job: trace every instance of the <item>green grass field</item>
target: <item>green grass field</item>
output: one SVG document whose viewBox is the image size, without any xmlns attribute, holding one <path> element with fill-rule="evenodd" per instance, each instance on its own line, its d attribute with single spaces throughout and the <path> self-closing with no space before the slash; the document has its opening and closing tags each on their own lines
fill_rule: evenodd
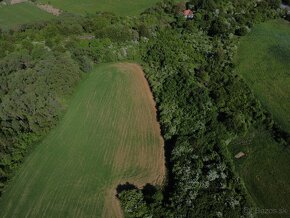
<svg viewBox="0 0 290 218">
<path fill-rule="evenodd" d="M 275 120 L 286 130 L 290 133 L 290 38 L 290 23 L 280 20 L 276 20 L 260 24 L 254 27 L 251 33 L 241 39 L 236 59 L 237 69 L 238 73 L 242 76 L 254 92 L 256 96 L 267 110 L 272 113 Z M 286 148 L 274 141 L 270 133 L 263 130 L 251 130 L 247 136 L 239 138 L 232 143 L 230 148 L 233 156 L 241 151 L 246 152 L 246 157 L 238 160 L 234 158 L 234 162 L 237 171 L 243 180 L 250 195 L 258 208 L 265 209 L 286 209 L 288 213 L 282 212 L 280 215 L 278 212 L 265 216 L 268 217 L 289 217 L 290 209 L 290 149 Z M 255 214 L 259 217 L 265 217 L 263 214 Z"/>
<path fill-rule="evenodd" d="M 6 189 L 0 201 L 0 217 L 78 217 L 121 217 L 121 212 L 115 196 L 115 189 L 118 184 L 128 181 L 138 185 L 148 183 L 161 184 L 164 174 L 163 143 L 156 117 L 154 102 L 148 85 L 139 66 L 134 64 L 116 64 L 114 65 L 100 65 L 81 83 L 72 99 L 68 110 L 58 127 L 53 130 L 35 149 L 27 158 L 24 163 Z"/>
<path fill-rule="evenodd" d="M 19 25 L 24 24 L 36 22 L 43 20 L 47 20 L 53 18 L 54 16 L 46 12 L 41 10 L 35 6 L 29 3 L 22 3 L 20 4 L 10 5 L 4 6 L 0 6 L 0 28 L 5 29 L 13 28 L 19 26 Z"/>
<path fill-rule="evenodd" d="M 274 141 L 269 133 L 263 130 L 254 130 L 246 136 L 240 138 L 231 143 L 231 148 L 233 156 L 241 151 L 245 152 L 247 156 L 241 159 L 234 159 L 235 166 L 237 171 L 244 181 L 247 189 L 250 195 L 258 208 L 273 209 L 285 209 L 289 212 L 286 214 L 284 213 L 280 214 L 276 213 L 265 217 L 289 217 L 290 213 L 290 157 L 290 149 L 282 146 Z M 264 214 L 260 214 L 262 218 Z"/>
<path fill-rule="evenodd" d="M 237 70 L 239 74 L 243 77 L 259 99 L 269 112 L 271 112 L 274 118 L 286 131 L 290 132 L 290 22 L 275 20 L 277 21 L 272 21 L 261 24 L 253 28 L 252 32 L 241 40 L 236 61 L 238 67 Z"/>
<path fill-rule="evenodd" d="M 38 0 L 42 3 L 47 3 L 52 5 L 57 8 L 61 9 L 64 11 L 75 13 L 77 14 L 94 13 L 98 11 L 107 12 L 112 12 L 118 15 L 130 16 L 134 15 L 138 15 L 146 9 L 158 2 L 160 0 L 81 0 L 83 1 L 75 0 Z"/>
</svg>

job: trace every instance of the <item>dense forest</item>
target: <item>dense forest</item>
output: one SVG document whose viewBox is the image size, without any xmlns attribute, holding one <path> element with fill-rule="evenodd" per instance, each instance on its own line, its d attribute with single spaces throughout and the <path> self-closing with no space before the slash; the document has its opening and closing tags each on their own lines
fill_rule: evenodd
<svg viewBox="0 0 290 218">
<path fill-rule="evenodd" d="M 251 91 L 240 77 L 235 74 L 233 60 L 236 51 L 238 38 L 248 33 L 254 24 L 269 19 L 281 16 L 281 11 L 277 10 L 280 5 L 280 1 L 262 1 L 258 3 L 254 1 L 192 1 L 186 5 L 180 4 L 176 6 L 166 2 L 147 13 L 160 13 L 160 11 L 175 17 L 174 21 L 170 23 L 170 29 L 162 30 L 146 44 L 145 49 L 142 54 L 142 60 L 158 106 L 159 118 L 166 143 L 168 177 L 165 187 L 145 188 L 141 190 L 131 187 L 119 194 L 125 213 L 128 217 L 203 217 L 206 213 L 206 217 L 231 217 L 252 216 L 251 212 L 243 210 L 254 205 L 246 192 L 243 182 L 237 177 L 227 150 L 227 146 L 236 136 L 245 134 L 253 126 L 267 129 L 283 147 L 289 145 L 289 134 L 285 132 L 276 125 L 270 115 L 255 98 Z M 187 20 L 175 13 L 186 8 L 188 7 L 197 12 L 193 20 Z"/>
<path fill-rule="evenodd" d="M 0 41 L 1 43 L 0 53 L 1 58 L 0 63 L 0 76 L 1 80 L 0 89 L 0 153 L 0 191 L 13 171 L 23 159 L 29 147 L 47 133 L 57 122 L 61 114 L 66 109 L 66 99 L 72 93 L 75 86 L 82 76 L 82 73 L 77 63 L 73 59 L 71 54 L 67 52 L 60 52 L 54 49 L 51 49 L 43 43 L 39 42 L 32 43 L 29 39 L 29 33 L 18 33 L 10 34 L 2 33 Z"/>
<path fill-rule="evenodd" d="M 258 126 L 268 130 L 283 147 L 289 145 L 289 134 L 283 131 L 272 119 L 270 114 L 264 110 L 245 83 L 235 72 L 233 61 L 239 37 L 247 34 L 255 23 L 284 16 L 285 12 L 279 9 L 280 0 L 257 1 L 253 0 L 218 0 L 193 0 L 187 3 L 176 4 L 171 1 L 164 1 L 145 11 L 138 17 L 119 17 L 113 14 L 100 12 L 82 17 L 63 13 L 59 19 L 51 21 L 26 25 L 10 31 L 0 31 L 0 193 L 30 149 L 55 126 L 65 110 L 74 89 L 83 76 L 91 70 L 94 64 L 127 60 L 134 60 L 143 66 L 157 105 L 159 119 L 165 143 L 167 178 L 163 187 L 146 186 L 141 190 L 131 185 L 120 185 L 118 196 L 126 217 L 199 217 L 205 214 L 209 217 L 230 217 L 251 216 L 242 209 L 254 205 L 245 189 L 243 182 L 236 174 L 226 146 L 236 137 L 244 134 L 253 126 Z M 194 19 L 185 19 L 181 12 L 188 7 L 195 12 Z"/>
</svg>

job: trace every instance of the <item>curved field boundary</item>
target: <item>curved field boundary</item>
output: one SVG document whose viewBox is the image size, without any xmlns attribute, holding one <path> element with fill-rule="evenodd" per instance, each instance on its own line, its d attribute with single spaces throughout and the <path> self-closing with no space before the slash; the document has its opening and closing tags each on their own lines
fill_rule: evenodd
<svg viewBox="0 0 290 218">
<path fill-rule="evenodd" d="M 121 217 L 122 213 L 118 202 L 115 196 L 115 188 L 119 183 L 128 182 L 141 186 L 147 183 L 161 184 L 164 176 L 164 162 L 163 145 L 153 100 L 150 90 L 141 68 L 135 64 L 124 63 L 113 65 L 101 65 L 82 82 L 71 102 L 69 109 L 58 127 L 52 131 L 46 139 L 40 144 L 36 148 L 27 159 L 4 193 L 0 201 L 0 217 L 83 217 Z"/>
</svg>

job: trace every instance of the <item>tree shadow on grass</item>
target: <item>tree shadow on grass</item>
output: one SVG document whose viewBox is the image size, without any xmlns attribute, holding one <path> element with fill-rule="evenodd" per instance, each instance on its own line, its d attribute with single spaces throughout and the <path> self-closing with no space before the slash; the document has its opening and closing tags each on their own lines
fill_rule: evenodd
<svg viewBox="0 0 290 218">
<path fill-rule="evenodd" d="M 269 54 L 273 57 L 273 59 L 277 60 L 279 62 L 284 65 L 289 66 L 290 54 L 290 48 L 286 46 L 280 45 L 272 45 L 274 46 L 270 46 L 268 49 Z"/>
<path fill-rule="evenodd" d="M 118 195 L 118 194 L 122 193 L 120 192 L 131 190 L 138 189 L 135 185 L 128 182 L 124 183 L 126 184 L 119 184 L 116 189 L 117 193 L 117 197 Z"/>
</svg>

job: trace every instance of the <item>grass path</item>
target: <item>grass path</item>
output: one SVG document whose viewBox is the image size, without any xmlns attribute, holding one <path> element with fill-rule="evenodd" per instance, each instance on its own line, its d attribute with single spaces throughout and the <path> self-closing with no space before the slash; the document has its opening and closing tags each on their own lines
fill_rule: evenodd
<svg viewBox="0 0 290 218">
<path fill-rule="evenodd" d="M 82 217 L 121 217 L 121 212 L 115 196 L 115 188 L 118 183 L 127 181 L 141 185 L 147 183 L 161 183 L 164 175 L 163 143 L 156 117 L 154 102 L 147 83 L 139 66 L 134 64 L 118 64 L 116 65 L 101 65 L 82 82 L 75 95 L 66 114 L 58 127 L 52 131 L 49 135 L 28 157 L 20 170 L 8 186 L 0 202 L 0 217 Z"/>
</svg>

